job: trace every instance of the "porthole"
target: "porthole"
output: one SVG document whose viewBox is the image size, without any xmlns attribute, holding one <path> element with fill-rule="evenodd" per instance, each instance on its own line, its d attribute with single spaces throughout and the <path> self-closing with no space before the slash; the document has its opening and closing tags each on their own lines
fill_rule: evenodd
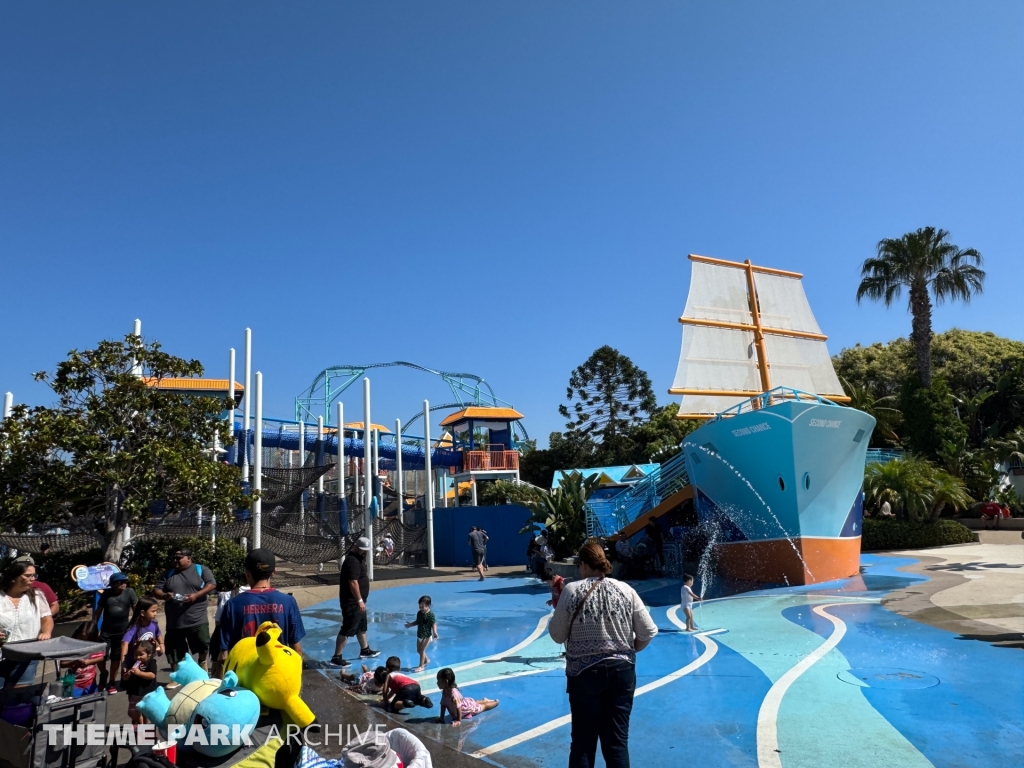
<svg viewBox="0 0 1024 768">
<path fill-rule="evenodd" d="M 785 491 L 785 482 L 781 475 L 778 478 L 778 484 L 780 488 L 781 491 Z"/>
<path fill-rule="evenodd" d="M 808 490 L 810 489 L 810 477 L 808 472 L 803 475 L 803 484 L 805 489 Z"/>
</svg>

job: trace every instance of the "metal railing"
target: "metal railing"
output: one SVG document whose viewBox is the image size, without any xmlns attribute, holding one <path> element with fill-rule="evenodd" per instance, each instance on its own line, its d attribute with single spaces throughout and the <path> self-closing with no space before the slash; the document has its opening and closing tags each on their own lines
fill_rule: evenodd
<svg viewBox="0 0 1024 768">
<path fill-rule="evenodd" d="M 517 470 L 519 466 L 519 451 L 499 450 L 485 450 L 481 451 L 463 451 L 462 471 L 512 470 Z"/>
<path fill-rule="evenodd" d="M 884 464 L 890 461 L 904 458 L 904 451 L 896 449 L 875 449 L 869 448 L 866 453 L 865 460 L 865 465 L 875 463 Z"/>
<path fill-rule="evenodd" d="M 630 488 L 611 498 L 587 503 L 586 509 L 587 534 L 592 537 L 609 535 L 624 528 L 690 482 L 686 471 L 684 451 L 681 451 L 661 465 L 658 471 L 635 483 Z"/>
<path fill-rule="evenodd" d="M 743 401 L 711 417 L 710 422 L 765 408 L 789 400 L 807 400 L 814 401 L 821 405 L 838 407 L 842 406 L 815 393 L 809 393 L 788 387 L 779 386 Z"/>
</svg>

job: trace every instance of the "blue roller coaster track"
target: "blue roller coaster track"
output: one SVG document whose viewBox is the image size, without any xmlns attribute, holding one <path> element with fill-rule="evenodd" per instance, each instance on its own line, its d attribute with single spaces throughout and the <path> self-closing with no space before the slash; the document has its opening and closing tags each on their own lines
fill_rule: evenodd
<svg viewBox="0 0 1024 768">
<path fill-rule="evenodd" d="M 431 406 L 431 411 L 465 408 L 469 406 L 512 407 L 511 403 L 496 397 L 492 388 L 483 378 L 471 373 L 447 372 L 429 368 L 405 361 L 360 365 L 353 364 L 332 366 L 320 372 L 309 387 L 295 398 L 295 420 L 315 419 L 322 412 L 326 424 L 331 424 L 332 405 L 342 393 L 369 370 L 382 368 L 403 367 L 441 377 L 451 390 L 456 401 L 440 405 Z M 421 410 L 402 423 L 406 426 L 413 424 L 423 416 Z M 528 434 L 520 422 L 516 422 L 516 427 L 523 439 L 528 439 Z"/>
</svg>

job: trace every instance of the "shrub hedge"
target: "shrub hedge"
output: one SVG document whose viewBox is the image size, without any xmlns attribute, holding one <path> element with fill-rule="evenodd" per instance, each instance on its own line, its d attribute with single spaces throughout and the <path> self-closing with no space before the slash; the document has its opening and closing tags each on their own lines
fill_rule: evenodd
<svg viewBox="0 0 1024 768">
<path fill-rule="evenodd" d="M 933 522 L 915 523 L 906 521 L 883 519 L 867 519 L 863 521 L 862 550 L 913 549 L 974 542 L 974 535 L 969 529 L 957 521 L 944 519 Z"/>
</svg>

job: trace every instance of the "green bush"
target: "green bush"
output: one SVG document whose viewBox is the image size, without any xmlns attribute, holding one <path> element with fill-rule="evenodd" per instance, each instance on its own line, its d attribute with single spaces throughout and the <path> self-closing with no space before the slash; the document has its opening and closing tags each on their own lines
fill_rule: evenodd
<svg viewBox="0 0 1024 768">
<path fill-rule="evenodd" d="M 932 522 L 918 523 L 887 519 L 867 519 L 863 521 L 862 550 L 914 549 L 974 542 L 974 535 L 968 528 L 956 521 L 945 519 Z"/>
<path fill-rule="evenodd" d="M 215 548 L 209 539 L 197 537 L 167 537 L 163 538 L 147 538 L 131 544 L 125 550 L 123 570 L 127 573 L 134 588 L 141 593 L 150 593 L 158 580 L 172 569 L 174 564 L 172 558 L 175 551 L 183 547 L 191 548 L 193 561 L 211 569 L 219 585 L 232 578 L 238 585 L 244 583 L 243 565 L 246 552 L 242 546 L 230 539 L 218 539 Z M 139 578 L 137 585 L 134 576 Z"/>
</svg>

